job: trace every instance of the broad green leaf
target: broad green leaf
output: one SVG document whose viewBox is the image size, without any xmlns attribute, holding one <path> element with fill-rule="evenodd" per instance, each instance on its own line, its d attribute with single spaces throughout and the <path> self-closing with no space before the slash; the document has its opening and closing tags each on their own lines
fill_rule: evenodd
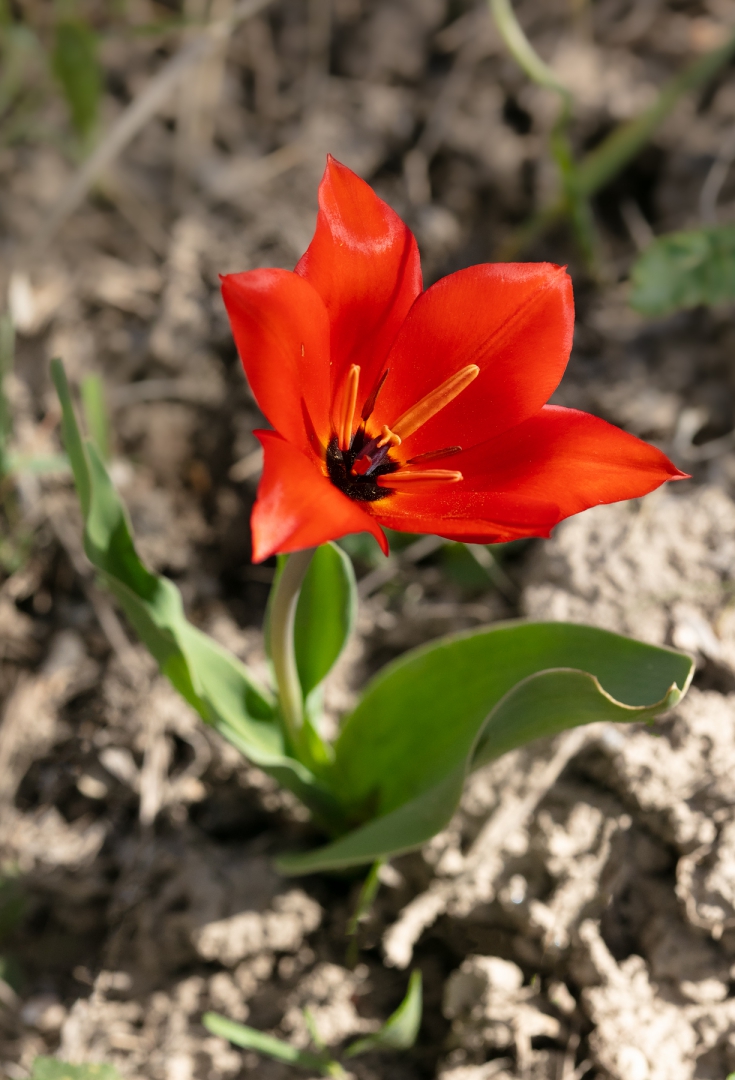
<svg viewBox="0 0 735 1080">
<path fill-rule="evenodd" d="M 345 720 L 335 748 L 338 777 L 343 797 L 357 807 L 365 799 L 377 797 L 376 810 L 382 814 L 401 805 L 445 775 L 453 766 L 465 761 L 489 712 L 515 686 L 529 676 L 552 668 L 572 668 L 596 676 L 607 693 L 626 706 L 647 707 L 665 698 L 673 683 L 683 690 L 692 670 L 692 659 L 674 650 L 659 648 L 592 627 L 557 622 L 535 623 L 516 621 L 440 639 L 408 653 L 384 669 L 372 680 L 352 714 Z M 521 742 L 545 733 L 535 730 Z"/>
<path fill-rule="evenodd" d="M 298 672 L 305 697 L 322 682 L 338 658 L 353 627 L 356 611 L 356 587 L 354 571 L 349 557 L 335 544 L 330 543 L 320 546 L 315 553 L 303 583 L 297 606 L 294 636 L 294 643 Z"/>
<path fill-rule="evenodd" d="M 31 1080 L 121 1080 L 118 1072 L 113 1066 L 102 1064 L 90 1064 L 74 1065 L 63 1062 L 51 1057 L 40 1056 L 35 1058 L 32 1069 Z"/>
<path fill-rule="evenodd" d="M 671 233 L 654 240 L 636 261 L 631 274 L 632 288 L 630 302 L 635 309 L 646 315 L 660 315 L 701 305 L 714 305 L 735 299 L 735 225 L 721 225 Z"/>
<path fill-rule="evenodd" d="M 348 1058 L 371 1051 L 384 1049 L 395 1050 L 407 1050 L 413 1046 L 417 1038 L 422 1016 L 422 974 L 416 969 L 411 975 L 406 996 L 397 1009 L 378 1031 L 356 1041 L 346 1049 L 344 1056 Z"/>
<path fill-rule="evenodd" d="M 235 1045 L 247 1049 L 253 1050 L 287 1064 L 299 1066 L 308 1070 L 316 1070 L 323 1075 L 329 1075 L 328 1064 L 323 1056 L 303 1051 L 283 1041 L 263 1033 L 251 1027 L 234 1022 L 216 1013 L 206 1012 L 202 1018 L 203 1025 L 213 1035 L 226 1039 Z"/>
<path fill-rule="evenodd" d="M 102 79 L 97 57 L 97 40 L 93 31 L 86 23 L 76 20 L 65 20 L 58 23 L 52 59 L 53 70 L 62 88 L 71 112 L 73 126 L 82 137 L 88 136 L 95 127 L 102 88 Z"/>
<path fill-rule="evenodd" d="M 147 570 L 137 555 L 123 505 L 92 442 L 81 440 L 62 364 L 54 360 L 52 374 L 62 407 L 62 431 L 85 518 L 84 545 L 87 556 L 117 599 L 136 632 L 158 662 L 163 673 L 202 717 L 255 763 L 293 792 L 319 816 L 332 816 L 337 812 L 332 799 L 303 765 L 285 754 L 282 734 L 274 720 L 275 702 L 271 694 L 257 683 L 244 664 L 187 621 L 180 593 L 174 583 Z"/>
<path fill-rule="evenodd" d="M 393 811 L 377 817 L 325 846 L 303 854 L 286 854 L 275 860 L 278 871 L 285 875 L 297 875 L 364 865 L 380 858 L 387 858 L 416 849 L 447 826 L 459 802 L 467 774 L 467 766 L 463 763 L 449 771 L 440 781 Z"/>
<path fill-rule="evenodd" d="M 688 687 L 694 667 L 690 657 L 590 627 L 569 624 L 516 622 L 443 639 L 405 655 L 374 678 L 354 712 L 346 720 L 336 746 L 336 772 L 341 800 L 353 809 L 353 820 L 367 822 L 324 848 L 306 854 L 283 857 L 278 864 L 285 873 L 297 873 L 364 863 L 418 846 L 447 824 L 457 805 L 468 770 L 537 737 L 596 720 L 629 721 L 647 719 L 675 705 Z"/>
</svg>

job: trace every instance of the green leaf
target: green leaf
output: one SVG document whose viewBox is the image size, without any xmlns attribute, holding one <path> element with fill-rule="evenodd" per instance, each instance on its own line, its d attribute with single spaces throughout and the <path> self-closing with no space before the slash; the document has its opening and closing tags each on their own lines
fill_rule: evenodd
<svg viewBox="0 0 735 1080">
<path fill-rule="evenodd" d="M 5 378 L 12 371 L 15 349 L 15 335 L 13 323 L 10 315 L 4 314 L 0 316 L 0 477 L 8 471 L 7 452 L 7 445 L 11 432 L 11 415 L 5 388 Z"/>
<path fill-rule="evenodd" d="M 100 375 L 96 373 L 91 373 L 84 377 L 81 384 L 81 397 L 87 428 L 103 461 L 109 461 L 110 455 L 110 444 L 109 423 L 103 381 Z"/>
<path fill-rule="evenodd" d="M 85 521 L 84 546 L 87 556 L 119 603 L 136 632 L 158 662 L 163 673 L 206 722 L 213 726 L 244 754 L 294 793 L 318 815 L 333 816 L 337 812 L 332 798 L 304 765 L 285 754 L 282 732 L 274 721 L 275 702 L 271 694 L 258 684 L 245 665 L 193 625 L 185 617 L 180 591 L 170 580 L 150 573 L 140 560 L 135 549 L 124 507 L 92 442 L 81 440 L 62 363 L 52 361 L 52 374 L 62 407 L 62 433 L 73 471 Z"/>
<path fill-rule="evenodd" d="M 294 642 L 298 673 L 305 697 L 322 682 L 340 655 L 354 624 L 357 601 L 355 576 L 350 559 L 336 544 L 328 543 L 318 548 L 313 557 L 302 586 L 296 611 Z"/>
<path fill-rule="evenodd" d="M 263 1033 L 251 1027 L 234 1022 L 214 1012 L 207 1012 L 202 1018 L 203 1025 L 213 1035 L 226 1039 L 235 1045 L 247 1049 L 253 1050 L 287 1064 L 298 1066 L 308 1070 L 316 1070 L 323 1075 L 330 1075 L 328 1068 L 330 1064 L 323 1055 L 316 1055 L 299 1049 L 283 1041 Z"/>
<path fill-rule="evenodd" d="M 74 128 L 83 137 L 90 135 L 96 123 L 102 88 L 102 79 L 97 57 L 97 37 L 86 23 L 76 20 L 64 20 L 57 23 L 52 62 L 53 71 L 61 86 L 70 109 Z"/>
<path fill-rule="evenodd" d="M 69 460 L 66 454 L 25 454 L 9 453 L 5 459 L 7 472 L 18 474 L 27 473 L 33 475 L 49 475 L 63 473 L 68 473 L 70 469 Z"/>
<path fill-rule="evenodd" d="M 26 900 L 17 876 L 17 871 L 6 869 L 4 874 L 0 876 L 0 943 L 15 929 L 22 918 L 26 907 Z"/>
<path fill-rule="evenodd" d="M 282 857 L 278 865 L 284 873 L 297 873 L 360 864 L 416 847 L 446 825 L 456 808 L 467 771 L 537 737 L 596 720 L 630 721 L 648 719 L 673 706 L 687 689 L 694 669 L 690 656 L 639 642 L 599 629 L 571 624 L 510 622 L 471 633 L 449 637 L 409 653 L 384 669 L 369 685 L 357 708 L 346 720 L 336 746 L 337 797 L 352 811 L 352 820 L 366 822 L 324 848 L 306 854 Z"/>
<path fill-rule="evenodd" d="M 34 1059 L 32 1070 L 31 1080 L 120 1080 L 120 1074 L 113 1066 L 102 1064 L 90 1064 L 74 1065 L 63 1062 L 51 1057 L 39 1056 Z"/>
<path fill-rule="evenodd" d="M 632 289 L 630 301 L 635 309 L 646 315 L 663 315 L 678 310 L 691 308 L 701 304 L 714 305 L 735 299 L 735 225 L 722 225 L 672 233 L 656 239 L 637 260 L 631 273 Z"/>
<path fill-rule="evenodd" d="M 413 1046 L 417 1038 L 422 1016 L 422 974 L 416 969 L 411 975 L 406 996 L 397 1009 L 378 1031 L 356 1041 L 346 1049 L 344 1056 L 348 1058 L 374 1050 L 407 1050 Z"/>
</svg>

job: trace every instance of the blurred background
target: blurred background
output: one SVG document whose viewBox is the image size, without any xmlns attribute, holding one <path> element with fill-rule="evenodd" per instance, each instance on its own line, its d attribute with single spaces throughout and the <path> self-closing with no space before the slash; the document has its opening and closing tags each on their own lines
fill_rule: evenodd
<svg viewBox="0 0 735 1080">
<path fill-rule="evenodd" d="M 210 986 L 214 961 L 181 930 L 184 908 L 204 924 L 221 910 L 191 892 L 205 879 L 235 891 L 226 844 L 258 842 L 259 875 L 274 826 L 282 846 L 305 825 L 287 797 L 213 741 L 155 673 L 90 573 L 81 550 L 80 521 L 59 441 L 59 410 L 48 374 L 51 357 L 62 356 L 86 422 L 127 502 L 142 558 L 180 584 L 191 618 L 256 667 L 264 668 L 259 629 L 274 567 L 250 565 L 249 517 L 262 463 L 252 430 L 263 422 L 241 372 L 219 294 L 218 275 L 267 265 L 292 268 L 309 242 L 315 222 L 317 187 L 328 151 L 368 180 L 416 232 L 426 283 L 467 265 L 499 259 L 545 259 L 568 264 L 576 287 L 577 325 L 572 360 L 554 401 L 592 412 L 662 447 L 693 478 L 676 497 L 705 484 L 729 496 L 735 485 L 735 167 L 735 0 L 518 0 L 514 13 L 542 64 L 535 67 L 508 48 L 509 5 L 490 6 L 469 0 L 0 0 L 0 691 L 6 703 L 0 734 L 0 839 L 4 849 L 0 918 L 17 931 L 3 974 L 13 1017 L 0 1021 L 0 1061 L 11 1080 L 27 1078 L 34 1053 L 55 1049 L 74 1000 L 97 1000 L 64 1034 L 65 1046 L 128 1060 L 127 1074 L 175 1080 L 256 1074 L 230 1058 L 195 1066 L 204 1034 L 193 1035 L 187 1064 L 170 1071 L 176 1037 L 162 1034 L 165 1016 L 195 1014 L 182 977 L 204 979 L 216 1008 L 239 1009 L 226 980 Z M 348 539 L 365 605 L 349 665 L 328 692 L 334 715 L 348 707 L 356 683 L 392 655 L 437 634 L 518 614 L 532 544 L 495 549 L 398 536 L 387 564 L 369 537 Z M 120 1004 L 138 977 L 149 987 L 169 978 L 159 1019 L 129 1018 Z M 439 988 L 427 1000 L 436 1026 L 427 1052 L 390 1076 L 433 1076 L 443 1033 Z M 350 883 L 330 884 L 314 895 L 341 919 Z M 388 1008 L 405 988 L 374 973 Z M 441 975 L 454 963 L 440 950 L 425 962 Z M 117 1044 L 101 1037 L 113 1014 L 122 1027 Z M 519 1077 L 562 1076 L 536 1067 L 529 1057 Z M 101 965 L 121 976 L 100 989 L 95 980 Z M 721 503 L 708 503 L 711 520 L 730 521 Z M 261 1026 L 276 1023 L 265 1003 Z M 21 1017 L 18 994 L 33 1004 Z"/>
</svg>

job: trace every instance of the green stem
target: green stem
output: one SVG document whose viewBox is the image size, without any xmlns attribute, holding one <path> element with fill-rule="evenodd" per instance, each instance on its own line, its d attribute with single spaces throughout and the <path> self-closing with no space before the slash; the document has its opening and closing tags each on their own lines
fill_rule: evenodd
<svg viewBox="0 0 735 1080">
<path fill-rule="evenodd" d="M 735 53 L 735 33 L 725 44 L 713 50 L 694 61 L 665 85 L 654 103 L 637 117 L 619 126 L 597 147 L 589 153 L 579 165 L 579 179 L 581 190 L 588 196 L 594 194 L 618 173 L 643 147 L 683 95 L 700 87 L 716 74 L 723 65 L 730 60 Z"/>
<path fill-rule="evenodd" d="M 270 652 L 279 695 L 280 709 L 286 733 L 295 751 L 300 745 L 304 718 L 303 695 L 297 669 L 294 645 L 294 630 L 296 609 L 302 584 L 316 548 L 308 548 L 290 555 L 275 585 L 270 615 Z"/>
<path fill-rule="evenodd" d="M 519 23 L 509 0 L 489 0 L 491 12 L 505 44 L 512 56 L 532 81 L 559 94 L 563 101 L 565 109 L 570 110 L 572 101 L 570 92 L 557 78 L 554 72 L 537 54 Z"/>
<path fill-rule="evenodd" d="M 643 148 L 683 95 L 698 89 L 709 81 L 735 54 L 735 34 L 726 43 L 694 61 L 665 85 L 654 103 L 637 117 L 619 126 L 576 166 L 578 194 L 588 200 L 620 172 Z M 510 260 L 517 257 L 521 252 L 564 217 L 570 215 L 574 208 L 565 189 L 562 195 L 544 207 L 520 227 L 501 247 L 496 256 L 501 260 Z"/>
<path fill-rule="evenodd" d="M 553 71 L 540 57 L 531 44 L 517 19 L 510 0 L 489 0 L 490 9 L 504 43 L 515 60 L 533 82 L 558 94 L 562 106 L 551 133 L 550 148 L 560 174 L 565 204 L 568 208 L 574 229 L 584 257 L 591 270 L 595 267 L 596 236 L 591 209 L 580 180 L 579 171 L 568 132 L 572 114 L 573 99 L 569 90 L 558 79 Z"/>
</svg>

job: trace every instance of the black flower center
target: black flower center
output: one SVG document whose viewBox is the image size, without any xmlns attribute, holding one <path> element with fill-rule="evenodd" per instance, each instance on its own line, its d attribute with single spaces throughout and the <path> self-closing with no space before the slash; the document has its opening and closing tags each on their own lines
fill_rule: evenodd
<svg viewBox="0 0 735 1080">
<path fill-rule="evenodd" d="M 328 446 L 326 454 L 326 462 L 330 480 L 336 487 L 353 500 L 373 502 L 382 499 L 391 494 L 390 490 L 377 485 L 377 476 L 394 472 L 399 468 L 399 464 L 389 459 L 386 453 L 375 453 L 375 463 L 370 469 L 369 475 L 363 475 L 353 472 L 353 465 L 358 457 L 363 456 L 363 450 L 375 441 L 369 440 L 362 429 L 357 431 L 348 450 L 340 450 L 337 435 L 333 436 Z"/>
</svg>

